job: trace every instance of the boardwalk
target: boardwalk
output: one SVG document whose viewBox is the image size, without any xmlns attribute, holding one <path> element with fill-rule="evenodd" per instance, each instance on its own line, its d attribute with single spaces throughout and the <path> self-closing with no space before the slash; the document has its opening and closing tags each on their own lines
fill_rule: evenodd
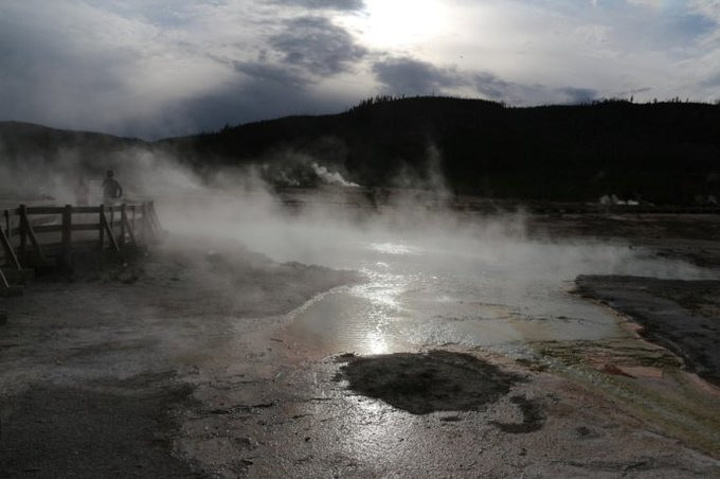
<svg viewBox="0 0 720 479">
<path fill-rule="evenodd" d="M 127 246 L 142 246 L 158 240 L 162 230 L 152 201 L 108 206 L 31 206 L 21 205 L 17 208 L 0 210 L 0 294 L 18 290 L 11 285 L 32 276 L 35 268 L 52 266 L 71 267 L 72 253 L 82 249 L 92 249 L 119 253 Z"/>
</svg>

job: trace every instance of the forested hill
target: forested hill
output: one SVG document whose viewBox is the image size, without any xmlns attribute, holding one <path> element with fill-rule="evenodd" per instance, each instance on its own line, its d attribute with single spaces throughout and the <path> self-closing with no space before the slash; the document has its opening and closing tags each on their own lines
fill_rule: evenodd
<svg viewBox="0 0 720 479">
<path fill-rule="evenodd" d="M 343 175 L 347 180 L 368 187 L 389 186 L 446 187 L 450 192 L 500 198 L 576 201 L 594 201 L 606 194 L 626 199 L 640 199 L 659 204 L 691 204 L 720 198 L 720 106 L 676 101 L 645 104 L 616 100 L 585 105 L 509 108 L 495 102 L 436 97 L 421 97 L 401 99 L 382 98 L 369 100 L 345 112 L 333 115 L 289 117 L 225 128 L 217 132 L 150 142 L 86 132 L 72 132 L 16 122 L 0 122 L 0 166 L 31 163 L 47 166 L 71 163 L 100 172 L 106 167 L 121 168 L 139 151 L 169 153 L 201 171 L 213 171 L 216 167 L 258 164 L 266 180 L 280 186 L 310 186 L 318 181 L 318 166 Z"/>
<path fill-rule="evenodd" d="M 119 137 L 111 135 L 93 132 L 64 130 L 51 128 L 40 125 L 20 122 L 8 121 L 0 123 L 0 167 L 26 170 L 29 174 L 32 169 L 60 170 L 78 168 L 91 172 L 102 172 L 104 169 L 122 164 L 123 159 L 131 148 L 149 148 L 150 144 L 141 140 Z"/>
<path fill-rule="evenodd" d="M 614 100 L 585 105 L 508 108 L 493 102 L 434 97 L 366 101 L 342 114 L 319 116 L 297 116 L 225 128 L 220 132 L 160 141 L 197 164 L 234 164 L 261 161 L 266 164 L 298 170 L 304 158 L 338 169 L 350 180 L 366 186 L 386 186 L 401 183 L 409 178 L 422 186 L 434 184 L 433 177 L 440 171 L 453 192 L 508 198 L 592 201 L 605 194 L 614 194 L 622 198 L 637 198 L 658 203 L 692 203 L 720 196 L 720 106 L 676 101 L 642 104 Z"/>
</svg>

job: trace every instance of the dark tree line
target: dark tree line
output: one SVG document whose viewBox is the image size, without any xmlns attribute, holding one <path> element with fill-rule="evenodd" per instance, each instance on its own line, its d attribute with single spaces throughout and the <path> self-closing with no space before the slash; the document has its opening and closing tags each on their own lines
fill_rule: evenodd
<svg viewBox="0 0 720 479">
<path fill-rule="evenodd" d="M 431 147 L 440 152 L 439 168 L 454 192 L 506 198 L 582 201 L 593 201 L 605 194 L 660 203 L 686 204 L 720 195 L 718 180 L 720 172 L 720 106 L 674 100 L 642 104 L 633 103 L 632 99 L 605 99 L 590 104 L 515 108 L 489 101 L 439 97 L 400 98 L 389 96 L 379 96 L 364 101 L 341 114 L 318 116 L 296 116 L 226 128 L 219 132 L 165 142 L 187 158 L 205 164 L 240 164 L 259 161 L 282 162 L 285 151 L 301 152 L 347 173 L 352 181 L 368 186 L 390 186 L 400 174 L 410 171 L 419 178 L 429 174 L 428 152 Z"/>
<path fill-rule="evenodd" d="M 218 166 L 259 164 L 274 177 L 294 181 L 287 175 L 311 178 L 302 162 L 314 161 L 342 173 L 350 181 L 369 187 L 396 186 L 400 177 L 417 179 L 420 186 L 434 184 L 426 179 L 441 174 L 452 192 L 500 198 L 533 199 L 563 201 L 595 201 L 605 194 L 663 204 L 687 204 L 720 198 L 720 105 L 686 102 L 677 99 L 640 104 L 628 99 L 605 99 L 590 104 L 515 108 L 491 101 L 438 97 L 403 97 L 379 96 L 364 101 L 340 114 L 315 116 L 294 116 L 235 126 L 228 125 L 219 131 L 151 143 L 90 133 L 64 131 L 17 123 L 0 123 L 3 162 L 17 162 L 29 157 L 51 157 L 69 149 L 82 157 L 82 163 L 93 166 L 99 157 L 111 156 L 121 161 L 122 153 L 130 146 L 167 152 L 200 171 L 211 171 Z"/>
</svg>

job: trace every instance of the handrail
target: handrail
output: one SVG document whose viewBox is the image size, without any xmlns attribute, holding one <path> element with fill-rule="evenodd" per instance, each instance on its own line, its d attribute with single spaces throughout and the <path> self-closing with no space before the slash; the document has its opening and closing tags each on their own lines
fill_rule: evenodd
<svg viewBox="0 0 720 479">
<path fill-rule="evenodd" d="M 73 249 L 80 245 L 94 245 L 101 250 L 110 249 L 116 252 L 128 245 L 138 246 L 155 242 L 161 238 L 162 230 L 155 210 L 154 201 L 137 203 L 126 203 L 114 205 L 82 206 L 33 206 L 21 205 L 17 208 L 0 210 L 0 268 L 10 268 L 20 270 L 25 266 L 46 262 L 51 257 L 69 262 Z M 5 282 L 0 279 L 0 290 Z"/>
</svg>

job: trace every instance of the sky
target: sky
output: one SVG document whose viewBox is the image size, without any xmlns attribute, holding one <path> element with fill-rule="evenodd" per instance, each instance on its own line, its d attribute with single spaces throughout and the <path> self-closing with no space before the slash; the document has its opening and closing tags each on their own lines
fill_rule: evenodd
<svg viewBox="0 0 720 479">
<path fill-rule="evenodd" d="M 603 98 L 632 98 L 637 102 L 676 98 L 710 102 L 720 99 L 720 0 L 144 0 L 0 0 L 0 120 L 27 121 L 57 128 L 86 130 L 151 139 L 218 130 L 222 127 L 290 115 L 338 113 L 374 95 L 445 95 L 501 101 L 513 106 L 578 103 Z"/>
</svg>

